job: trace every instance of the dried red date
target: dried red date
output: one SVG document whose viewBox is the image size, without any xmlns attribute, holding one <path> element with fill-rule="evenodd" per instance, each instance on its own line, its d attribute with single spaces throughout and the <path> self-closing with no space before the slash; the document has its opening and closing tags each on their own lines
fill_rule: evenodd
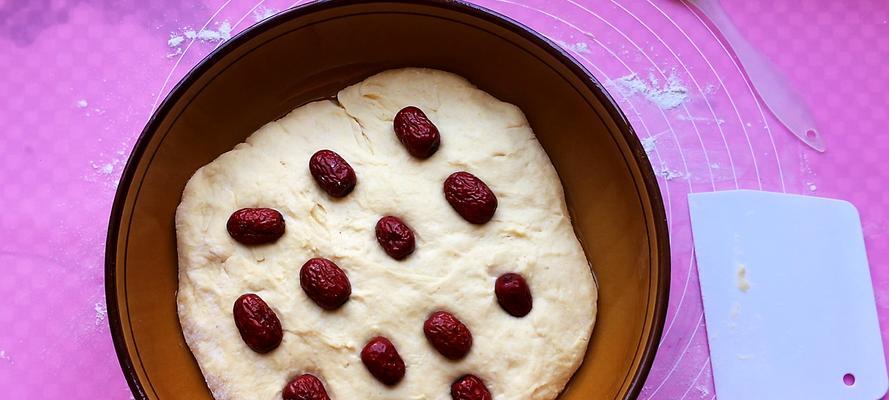
<svg viewBox="0 0 889 400">
<path fill-rule="evenodd" d="M 267 208 L 244 208 L 233 212 L 227 222 L 227 229 L 231 237 L 242 244 L 251 245 L 270 243 L 279 239 L 285 233 L 285 223 L 283 215 L 279 212 L 273 209 Z"/>
<path fill-rule="evenodd" d="M 399 218 L 392 216 L 385 216 L 378 221 L 375 230 L 377 241 L 388 255 L 397 260 L 401 260 L 405 258 L 413 252 L 415 248 L 415 237 L 411 228 Z"/>
<path fill-rule="evenodd" d="M 405 374 L 405 364 L 395 348 L 394 344 L 385 337 L 378 336 L 373 338 L 366 344 L 361 353 L 361 359 L 368 370 L 375 378 L 385 385 L 392 386 L 400 382 Z"/>
<path fill-rule="evenodd" d="M 492 396 L 481 379 L 473 375 L 465 375 L 451 384 L 451 396 L 453 400 L 492 400 Z"/>
<path fill-rule="evenodd" d="M 528 314 L 532 308 L 532 297 L 529 286 L 525 280 L 521 275 L 514 273 L 506 273 L 499 277 L 495 283 L 495 293 L 499 304 L 506 312 L 513 316 L 521 318 Z"/>
<path fill-rule="evenodd" d="M 283 400 L 330 400 L 322 382 L 315 376 L 308 374 L 304 374 L 293 378 L 284 389 L 282 395 Z"/>
<path fill-rule="evenodd" d="M 453 314 L 443 311 L 436 311 L 429 316 L 424 324 L 424 333 L 427 339 L 437 351 L 447 358 L 453 360 L 457 360 L 466 356 L 472 347 L 473 339 L 470 330 L 458 319 Z"/>
<path fill-rule="evenodd" d="M 349 298 L 351 294 L 351 287 L 350 282 L 344 271 L 331 261 L 324 258 L 312 258 L 305 263 L 301 268 L 300 273 L 300 284 L 307 296 L 319 306 L 328 310 L 333 310 L 338 308 L 344 304 Z"/>
<path fill-rule="evenodd" d="M 497 207 L 497 200 L 495 195 L 483 181 L 470 173 L 461 171 L 452 174 L 444 181 L 444 193 L 446 198 L 449 203 L 464 219 L 473 224 L 483 224 L 489 221 L 493 216 Z"/>
<path fill-rule="evenodd" d="M 393 119 L 394 130 L 399 140 L 406 148 L 412 156 L 423 159 L 428 158 L 436 152 L 440 144 L 440 135 L 438 129 L 428 118 L 423 111 L 411 105 L 400 110 Z"/>
<path fill-rule="evenodd" d="M 333 197 L 341 198 L 351 193 L 357 182 L 356 175 L 353 168 L 338 154 L 330 150 L 320 150 L 313 155 L 310 160 L 309 165 L 310 172 L 314 179 L 323 190 Z"/>
<path fill-rule="evenodd" d="M 283 331 L 279 320 L 274 311 L 256 294 L 244 294 L 235 301 L 233 308 L 233 316 L 238 330 L 244 342 L 254 351 L 258 353 L 267 353 L 277 348 L 281 343 L 283 336 Z"/>
</svg>

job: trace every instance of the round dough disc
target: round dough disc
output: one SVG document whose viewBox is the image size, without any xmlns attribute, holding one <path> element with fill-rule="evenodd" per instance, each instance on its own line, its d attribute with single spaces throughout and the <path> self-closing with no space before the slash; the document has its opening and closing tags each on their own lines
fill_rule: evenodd
<svg viewBox="0 0 889 400">
<path fill-rule="evenodd" d="M 480 90 L 459 76 L 436 70 L 412 68 L 386 71 L 340 91 L 336 99 L 309 103 L 264 126 L 233 149 L 197 171 L 186 186 L 176 216 L 179 262 L 178 312 L 185 337 L 216 399 L 280 399 L 283 388 L 293 376 L 311 372 L 323 381 L 332 399 L 450 399 L 450 383 L 467 373 L 481 377 L 497 400 L 555 399 L 582 361 L 595 320 L 597 291 L 588 262 L 572 228 L 558 175 L 520 110 Z M 232 318 L 234 299 L 245 293 L 258 293 L 276 312 L 285 331 L 282 345 L 267 355 L 256 354 L 243 343 Z M 475 226 L 462 219 L 445 200 L 441 186 L 448 175 L 464 169 L 484 180 L 498 197 L 499 206 L 491 222 Z M 348 274 L 353 290 L 350 300 L 337 311 L 324 311 L 307 298 L 299 284 L 299 267 L 313 256 L 330 258 Z M 228 235 L 225 224 L 232 212 L 245 207 L 269 207 L 279 210 L 286 219 L 286 234 L 272 245 L 242 246 Z M 412 158 L 393 133 L 392 120 L 397 111 L 410 104 L 421 108 L 441 131 L 441 147 L 430 159 Z M 426 341 L 422 326 L 428 314 L 439 309 L 452 312 L 470 328 L 475 342 L 467 358 L 456 362 L 445 359 Z M 354 191 L 343 199 L 330 198 L 315 184 L 308 170 L 309 157 L 320 148 L 338 152 L 355 170 L 359 181 Z M 394 343 L 406 364 L 406 375 L 400 384 L 387 388 L 372 377 L 360 360 L 360 351 L 368 339 L 383 334 Z M 397 215 L 415 230 L 417 250 L 402 262 L 388 257 L 374 238 L 376 220 L 386 215 Z M 494 294 L 494 279 L 506 272 L 518 272 L 526 278 L 533 293 L 533 310 L 524 318 L 511 317 L 499 307 Z"/>
</svg>

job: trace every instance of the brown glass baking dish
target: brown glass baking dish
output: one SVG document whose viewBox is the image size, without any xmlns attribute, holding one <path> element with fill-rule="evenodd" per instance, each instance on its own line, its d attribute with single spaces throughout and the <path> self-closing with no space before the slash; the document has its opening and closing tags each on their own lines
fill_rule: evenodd
<svg viewBox="0 0 889 400">
<path fill-rule="evenodd" d="M 478 7 L 454 1 L 331 1 L 315 3 L 289 10 L 239 34 L 195 67 L 168 96 L 145 128 L 124 171 L 114 203 L 107 242 L 106 285 L 109 320 L 121 366 L 137 399 L 203 399 L 211 397 L 181 333 L 176 310 L 177 271 L 174 213 L 187 179 L 200 167 L 243 140 L 258 127 L 307 102 L 336 94 L 337 90 L 379 71 L 400 66 L 432 67 L 458 73 L 497 97 L 521 107 L 553 162 L 564 185 L 574 224 L 599 283 L 598 320 L 583 364 L 559 399 L 566 400 L 633 399 L 638 395 L 653 360 L 665 318 L 670 274 L 668 233 L 660 192 L 645 152 L 629 124 L 602 86 L 580 65 L 542 36 L 514 21 Z"/>
</svg>

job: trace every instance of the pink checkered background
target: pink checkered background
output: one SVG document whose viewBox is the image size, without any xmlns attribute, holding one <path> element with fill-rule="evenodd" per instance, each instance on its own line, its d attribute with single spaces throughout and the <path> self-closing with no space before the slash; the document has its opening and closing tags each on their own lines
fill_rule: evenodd
<svg viewBox="0 0 889 400">
<path fill-rule="evenodd" d="M 674 73 L 689 90 L 689 99 L 678 108 L 663 110 L 643 97 L 612 92 L 649 148 L 665 198 L 673 246 L 672 295 L 662 345 L 641 400 L 713 399 L 714 394 L 686 201 L 687 193 L 745 188 L 849 199 L 861 212 L 884 338 L 889 341 L 889 166 L 884 159 L 889 151 L 889 4 L 884 0 L 749 0 L 723 3 L 743 32 L 788 75 L 813 109 L 829 150 L 823 154 L 813 152 L 794 139 L 759 103 L 732 56 L 706 23 L 681 0 L 483 0 L 478 3 L 517 19 L 563 45 L 603 83 L 633 73 L 664 79 Z M 185 38 L 188 29 L 218 31 L 227 23 L 234 33 L 294 4 L 280 0 L 126 1 L 98 0 L 0 0 L 0 240 L 0 392 L 0 399 L 126 399 L 130 397 L 109 337 L 103 293 L 103 250 L 109 212 L 117 181 L 134 142 L 153 110 L 183 74 L 221 43 Z M 172 35 L 184 36 L 181 44 L 168 43 Z"/>
</svg>

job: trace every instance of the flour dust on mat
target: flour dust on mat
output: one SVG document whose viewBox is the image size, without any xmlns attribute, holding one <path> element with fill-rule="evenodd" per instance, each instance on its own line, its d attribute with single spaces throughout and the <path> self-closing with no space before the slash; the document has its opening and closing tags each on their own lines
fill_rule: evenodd
<svg viewBox="0 0 889 400">
<path fill-rule="evenodd" d="M 217 29 L 211 29 L 205 28 L 198 30 L 188 27 L 179 29 L 179 32 L 171 33 L 167 41 L 168 47 L 174 51 L 166 56 L 169 58 L 182 54 L 183 50 L 182 46 L 188 41 L 198 41 L 204 43 L 217 43 L 225 41 L 231 38 L 232 28 L 230 22 L 226 20 L 218 24 Z"/>
<path fill-rule="evenodd" d="M 259 6 L 253 13 L 253 17 L 255 22 L 260 22 L 273 16 L 278 12 L 277 10 L 263 6 Z"/>
<path fill-rule="evenodd" d="M 800 171 L 803 175 L 804 179 L 803 184 L 804 189 L 806 189 L 811 192 L 816 192 L 818 189 L 817 183 L 816 181 L 817 175 L 812 168 L 810 164 L 809 156 L 808 152 L 804 150 L 800 150 Z"/>
<path fill-rule="evenodd" d="M 671 181 L 675 179 L 688 178 L 687 174 L 675 169 L 669 167 L 666 163 L 662 163 L 660 169 L 656 173 L 661 176 L 667 181 Z"/>
<path fill-rule="evenodd" d="M 110 154 L 103 151 L 98 154 L 97 159 L 89 160 L 90 173 L 86 174 L 81 178 L 85 181 L 102 184 L 105 189 L 113 190 L 117 188 L 122 168 L 126 162 L 131 145 L 126 143 L 121 143 L 117 150 Z"/>
<path fill-rule="evenodd" d="M 95 318 L 95 325 L 98 326 L 103 323 L 107 316 L 107 305 L 103 302 L 98 302 L 94 304 Z"/>
<path fill-rule="evenodd" d="M 656 149 L 658 140 L 664 135 L 670 132 L 668 129 L 664 131 L 660 132 L 641 139 L 640 140 L 646 153 L 651 157 Z"/>
<path fill-rule="evenodd" d="M 563 48 L 570 51 L 577 53 L 591 53 L 587 43 L 583 42 L 577 42 L 572 44 L 561 40 L 556 40 L 556 43 Z"/>
<path fill-rule="evenodd" d="M 685 103 L 689 97 L 689 90 L 678 77 L 675 69 L 670 72 L 662 86 L 653 72 L 648 73 L 648 79 L 641 77 L 638 73 L 634 73 L 609 81 L 610 86 L 615 87 L 623 96 L 628 97 L 639 94 L 658 107 L 665 110 L 673 109 Z"/>
<path fill-rule="evenodd" d="M 702 122 L 706 122 L 710 123 L 714 122 L 719 125 L 725 124 L 725 120 L 720 118 L 715 118 L 694 116 L 682 114 L 676 116 L 677 120 L 683 121 Z"/>
</svg>

